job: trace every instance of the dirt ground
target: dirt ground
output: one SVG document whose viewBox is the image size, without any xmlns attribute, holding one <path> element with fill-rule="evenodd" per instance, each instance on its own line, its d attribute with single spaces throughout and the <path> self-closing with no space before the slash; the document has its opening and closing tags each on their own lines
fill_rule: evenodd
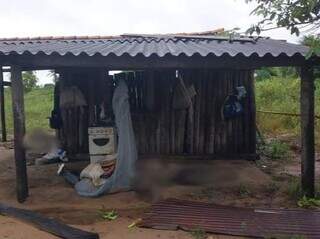
<svg viewBox="0 0 320 239">
<path fill-rule="evenodd" d="M 221 160 L 193 162 L 184 160 L 161 163 L 155 159 L 148 159 L 148 161 L 140 161 L 143 166 L 140 169 L 140 183 L 139 192 L 124 192 L 105 196 L 98 198 L 84 198 L 77 195 L 73 188 L 60 177 L 56 175 L 57 165 L 36 166 L 34 165 L 28 166 L 28 172 L 30 195 L 25 203 L 21 204 L 16 202 L 15 187 L 15 172 L 13 160 L 13 150 L 0 146 L 0 202 L 14 206 L 29 209 L 60 220 L 65 223 L 83 229 L 99 233 L 100 238 L 169 238 L 173 239 L 186 238 L 193 238 L 189 232 L 181 231 L 171 231 L 137 228 L 128 229 L 128 225 L 142 217 L 143 213 L 147 211 L 152 202 L 165 198 L 176 198 L 212 202 L 227 205 L 255 207 L 296 207 L 295 202 L 289 200 L 286 191 L 287 183 L 286 179 L 290 172 L 296 172 L 300 166 L 297 160 L 288 164 L 284 167 L 269 165 L 262 161 L 257 165 L 256 163 L 242 160 Z M 55 237 L 32 226 L 5 216 L 0 216 L 0 238 L 20 239 L 39 238 L 47 239 Z M 115 221 L 105 221 L 100 217 L 98 211 L 101 207 L 107 210 L 116 210 L 119 216 Z M 208 238 L 231 238 L 223 235 L 208 235 Z M 275 182 L 278 186 L 275 190 L 271 187 Z M 269 174 L 268 170 L 278 175 Z"/>
</svg>

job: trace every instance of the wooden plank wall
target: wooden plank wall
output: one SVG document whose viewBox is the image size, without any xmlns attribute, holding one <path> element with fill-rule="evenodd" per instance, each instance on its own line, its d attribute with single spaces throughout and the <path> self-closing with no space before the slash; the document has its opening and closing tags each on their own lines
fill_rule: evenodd
<svg viewBox="0 0 320 239">
<path fill-rule="evenodd" d="M 67 151 L 69 155 L 74 155 L 84 153 L 88 153 L 88 127 L 95 125 L 94 106 L 96 105 L 100 105 L 106 96 L 108 91 L 107 86 L 107 71 L 104 69 L 66 69 L 60 71 L 60 90 L 62 87 L 77 86 L 83 95 L 87 103 L 88 107 L 76 107 L 64 109 L 60 107 L 63 123 L 63 127 L 58 133 L 59 138 L 63 146 Z"/>
<path fill-rule="evenodd" d="M 126 81 L 129 91 L 129 98 L 134 129 L 139 153 L 144 154 L 165 154 L 180 155 L 186 153 L 192 155 L 237 154 L 255 154 L 255 107 L 253 79 L 253 72 L 249 70 L 189 70 L 179 71 L 187 87 L 193 85 L 197 94 L 193 99 L 193 114 L 189 116 L 189 110 L 173 110 L 173 96 L 178 80 L 175 70 L 158 71 L 141 71 L 120 73 L 114 76 L 116 80 L 122 78 Z M 113 88 L 112 79 L 107 80 L 105 69 L 97 70 L 83 70 L 82 72 L 69 70 L 61 71 L 61 84 L 76 85 L 81 90 L 89 106 L 83 110 L 77 108 L 64 110 L 62 112 L 64 127 L 59 133 L 62 142 L 69 154 L 88 153 L 88 140 L 87 127 L 94 124 L 94 106 L 104 101 L 107 107 L 107 112 L 111 112 L 111 101 Z M 221 119 L 221 108 L 227 95 L 232 93 L 236 86 L 245 86 L 248 94 L 243 101 L 244 113 L 238 118 L 226 121 Z M 81 131 L 83 135 L 79 137 Z"/>
<path fill-rule="evenodd" d="M 130 101 L 133 123 L 139 154 L 180 154 L 187 153 L 193 155 L 216 154 L 236 154 L 255 153 L 256 138 L 255 131 L 255 107 L 253 79 L 253 72 L 249 70 L 185 70 L 187 71 L 179 71 L 187 87 L 193 85 L 197 93 L 193 101 L 194 112 L 189 118 L 189 110 L 174 110 L 172 106 L 173 93 L 177 83 L 176 71 L 146 71 L 123 73 L 115 76 L 119 78 L 123 77 L 127 82 L 129 89 Z M 227 95 L 232 93 L 236 86 L 245 86 L 247 92 L 247 96 L 243 101 L 244 111 L 243 115 L 235 119 L 224 121 L 221 116 L 221 108 Z"/>
</svg>

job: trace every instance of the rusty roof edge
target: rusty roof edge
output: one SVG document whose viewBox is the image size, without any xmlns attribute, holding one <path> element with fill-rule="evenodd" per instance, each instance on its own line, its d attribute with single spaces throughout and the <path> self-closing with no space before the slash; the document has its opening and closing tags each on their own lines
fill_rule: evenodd
<svg viewBox="0 0 320 239">
<path fill-rule="evenodd" d="M 126 38 L 159 38 L 168 39 L 172 38 L 181 39 L 189 39 L 210 40 L 230 41 L 251 42 L 255 42 L 259 39 L 263 38 L 264 39 L 270 39 L 268 38 L 258 37 L 238 36 L 231 36 L 207 35 L 202 35 L 182 34 L 122 34 L 121 37 Z"/>
<path fill-rule="evenodd" d="M 18 37 L 4 38 L 0 38 L 0 41 L 28 41 L 47 40 L 91 40 L 110 39 L 114 39 L 121 38 L 121 36 L 119 35 L 108 36 L 110 35 L 103 36 L 97 35 L 95 36 L 51 36 L 33 37 Z"/>
<path fill-rule="evenodd" d="M 108 39 L 121 38 L 121 35 L 98 35 L 88 36 L 90 35 L 79 36 L 73 35 L 75 36 L 46 36 L 26 37 L 18 37 L 0 38 L 0 41 L 18 41 L 39 40 L 87 40 L 104 39 Z M 177 33 L 157 34 L 153 34 L 156 35 L 160 36 L 181 35 L 186 35 L 184 36 L 190 35 L 205 36 L 210 35 L 214 35 L 219 34 L 225 32 L 225 28 L 217 28 L 217 29 L 206 31 L 199 32 L 181 33 Z M 146 34 L 134 34 L 137 35 L 148 35 Z M 122 34 L 125 35 L 127 34 Z"/>
</svg>

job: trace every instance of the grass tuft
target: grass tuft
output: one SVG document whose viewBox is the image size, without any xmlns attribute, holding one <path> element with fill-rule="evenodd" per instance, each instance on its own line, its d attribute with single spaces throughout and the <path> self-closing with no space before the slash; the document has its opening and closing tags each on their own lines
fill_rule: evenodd
<svg viewBox="0 0 320 239">
<path fill-rule="evenodd" d="M 303 193 L 300 181 L 301 180 L 297 177 L 293 177 L 289 180 L 288 184 L 287 193 L 290 199 L 293 200 L 297 201 L 298 200 L 302 197 L 303 197 Z"/>
<path fill-rule="evenodd" d="M 290 157 L 290 149 L 288 145 L 287 144 L 275 139 L 272 139 L 270 142 L 265 145 L 262 149 L 262 153 L 272 160 L 288 160 Z"/>
<path fill-rule="evenodd" d="M 191 238 L 198 239 L 203 239 L 207 238 L 206 232 L 202 229 L 198 228 L 193 230 L 190 232 L 190 235 L 193 237 Z"/>
</svg>

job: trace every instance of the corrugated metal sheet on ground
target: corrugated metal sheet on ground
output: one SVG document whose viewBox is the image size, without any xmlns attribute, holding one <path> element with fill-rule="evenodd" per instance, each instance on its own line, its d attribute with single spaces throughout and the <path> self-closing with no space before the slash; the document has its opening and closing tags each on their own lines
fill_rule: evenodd
<svg viewBox="0 0 320 239">
<path fill-rule="evenodd" d="M 300 235 L 306 238 L 320 238 L 320 211 L 285 209 L 262 209 L 242 208 L 216 205 L 207 203 L 186 201 L 173 199 L 169 199 L 153 205 L 150 212 L 146 214 L 141 225 L 143 227 L 158 229 L 167 229 L 171 230 L 178 229 L 189 230 L 201 229 L 207 232 L 230 235 L 260 237 L 296 236 Z"/>
<path fill-rule="evenodd" d="M 283 41 L 264 38 L 260 38 L 253 40 L 238 39 L 228 40 L 228 38 L 214 37 L 193 38 L 189 36 L 184 38 L 167 35 L 153 37 L 143 36 L 131 37 L 125 36 L 100 38 L 96 37 L 88 38 L 66 37 L 58 38 L 20 39 L 0 39 L 0 54 L 5 55 L 19 55 L 28 54 L 35 55 L 39 54 L 52 55 L 54 54 L 62 56 L 69 54 L 76 56 L 80 55 L 95 56 L 93 55 L 110 56 L 129 56 L 134 57 L 140 55 L 145 57 L 156 56 L 160 57 L 169 56 L 185 56 L 189 57 L 198 55 L 204 57 L 211 55 L 218 57 L 225 56 L 235 57 L 236 56 L 242 56 L 246 57 L 255 56 L 261 57 L 268 56 L 276 57 L 283 56 L 291 57 L 296 56 L 304 56 L 308 51 L 308 47 L 289 43 Z"/>
</svg>

